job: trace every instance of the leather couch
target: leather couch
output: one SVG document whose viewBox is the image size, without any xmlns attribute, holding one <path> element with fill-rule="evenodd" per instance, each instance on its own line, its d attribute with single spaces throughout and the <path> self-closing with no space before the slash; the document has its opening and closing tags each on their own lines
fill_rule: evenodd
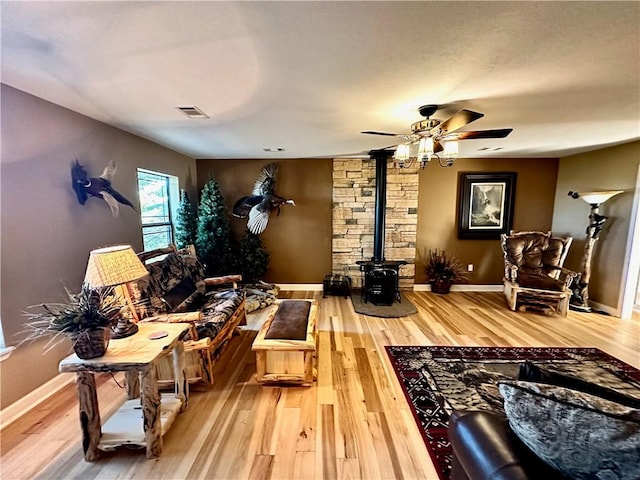
<svg viewBox="0 0 640 480">
<path fill-rule="evenodd" d="M 488 411 L 454 411 L 450 418 L 448 432 L 453 452 L 451 480 L 531 480 L 535 479 L 554 480 L 566 479 L 566 477 L 550 467 L 537 457 L 521 442 L 510 428 L 506 419 Z"/>
</svg>

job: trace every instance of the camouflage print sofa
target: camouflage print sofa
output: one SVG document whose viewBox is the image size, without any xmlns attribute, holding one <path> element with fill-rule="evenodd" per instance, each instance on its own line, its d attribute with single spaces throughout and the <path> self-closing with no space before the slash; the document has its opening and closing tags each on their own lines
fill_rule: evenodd
<svg viewBox="0 0 640 480">
<path fill-rule="evenodd" d="M 205 370 L 194 376 L 203 379 L 208 383 L 213 383 L 212 365 L 238 326 L 246 324 L 243 290 L 237 288 L 236 282 L 241 280 L 240 274 L 221 277 L 205 278 L 204 268 L 195 255 L 177 251 L 173 246 L 137 254 L 149 272 L 148 276 L 136 282 L 131 288 L 139 318 L 143 321 L 189 322 L 192 326 L 185 338 L 185 351 L 198 350 Z"/>
</svg>

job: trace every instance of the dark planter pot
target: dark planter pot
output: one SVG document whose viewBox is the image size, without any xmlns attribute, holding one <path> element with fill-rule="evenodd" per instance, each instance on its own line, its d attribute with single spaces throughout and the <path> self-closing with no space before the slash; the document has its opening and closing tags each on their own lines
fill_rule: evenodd
<svg viewBox="0 0 640 480">
<path fill-rule="evenodd" d="M 431 292 L 438 294 L 449 294 L 452 283 L 448 280 L 437 279 L 437 280 L 431 281 Z"/>
<path fill-rule="evenodd" d="M 103 329 L 89 330 L 79 332 L 72 336 L 73 349 L 78 357 L 82 359 L 90 359 L 102 356 L 106 353 L 110 338 L 110 329 L 106 328 L 102 328 Z"/>
</svg>

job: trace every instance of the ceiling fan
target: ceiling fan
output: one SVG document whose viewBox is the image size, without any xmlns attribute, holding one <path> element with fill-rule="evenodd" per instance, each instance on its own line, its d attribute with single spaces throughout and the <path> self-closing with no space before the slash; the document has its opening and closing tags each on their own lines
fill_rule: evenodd
<svg viewBox="0 0 640 480">
<path fill-rule="evenodd" d="M 408 162 L 415 158 L 419 160 L 423 168 L 434 156 L 438 158 L 442 166 L 451 166 L 458 153 L 458 140 L 475 139 L 503 138 L 509 135 L 513 128 L 458 132 L 459 129 L 476 120 L 482 118 L 485 114 L 465 109 L 459 111 L 446 120 L 442 121 L 430 118 L 441 106 L 429 103 L 418 108 L 419 113 L 426 119 L 411 124 L 411 133 L 402 134 L 373 131 L 361 131 L 362 134 L 393 136 L 403 139 L 407 142 L 397 146 L 395 157 L 400 167 L 407 166 Z M 418 152 L 414 158 L 410 153 L 410 147 L 418 142 Z M 447 160 L 443 165 L 439 153 L 443 151 L 442 156 Z"/>
</svg>

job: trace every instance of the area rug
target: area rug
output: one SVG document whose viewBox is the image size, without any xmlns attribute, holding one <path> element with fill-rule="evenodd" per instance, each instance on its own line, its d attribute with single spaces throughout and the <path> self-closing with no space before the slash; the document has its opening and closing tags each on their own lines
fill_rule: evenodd
<svg viewBox="0 0 640 480">
<path fill-rule="evenodd" d="M 539 348 L 517 347 L 463 347 L 441 346 L 387 346 L 386 350 L 424 440 L 428 451 L 442 480 L 449 479 L 451 467 L 451 449 L 447 433 L 449 414 L 455 409 L 479 409 L 493 411 L 504 416 L 502 398 L 497 387 L 497 381 L 504 379 L 517 379 L 520 362 L 529 360 L 538 365 L 600 384 L 637 397 L 640 387 L 640 371 L 633 367 L 595 348 Z"/>
<path fill-rule="evenodd" d="M 404 294 L 400 293 L 401 299 L 400 303 L 396 301 L 391 305 L 375 305 L 370 302 L 364 303 L 359 290 L 355 290 L 351 292 L 351 299 L 355 312 L 366 315 L 387 318 L 396 318 L 403 317 L 417 313 L 417 308 L 408 300 Z"/>
</svg>

